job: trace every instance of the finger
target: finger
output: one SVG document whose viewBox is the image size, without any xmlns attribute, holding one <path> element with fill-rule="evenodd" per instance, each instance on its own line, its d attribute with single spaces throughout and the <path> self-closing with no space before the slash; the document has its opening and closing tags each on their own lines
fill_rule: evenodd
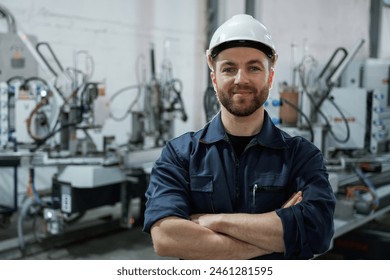
<svg viewBox="0 0 390 280">
<path fill-rule="evenodd" d="M 283 204 L 282 208 L 287 208 L 291 206 L 293 205 L 291 204 L 295 202 L 292 201 L 294 201 L 294 197 L 290 197 L 292 198 L 289 198 L 289 200 Z"/>
<path fill-rule="evenodd" d="M 287 208 L 291 206 L 295 205 L 301 201 L 302 200 L 298 201 L 298 200 L 302 198 L 302 192 L 300 191 L 298 192 L 293 194 L 289 199 L 282 207 L 283 208 Z"/>
<path fill-rule="evenodd" d="M 301 196 L 299 197 L 298 198 L 294 205 L 296 205 L 300 203 L 303 199 L 303 197 Z"/>
<path fill-rule="evenodd" d="M 302 200 L 303 199 L 302 194 L 302 193 L 300 190 L 294 197 L 292 201 L 291 202 L 291 206 L 299 204 Z"/>
</svg>

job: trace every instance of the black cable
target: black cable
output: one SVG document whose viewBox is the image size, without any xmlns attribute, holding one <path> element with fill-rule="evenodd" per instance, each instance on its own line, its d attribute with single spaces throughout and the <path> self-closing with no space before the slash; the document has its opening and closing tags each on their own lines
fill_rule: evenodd
<svg viewBox="0 0 390 280">
<path fill-rule="evenodd" d="M 16 76 L 9 78 L 6 82 L 8 86 L 10 86 L 13 80 L 21 80 L 23 84 L 25 80 L 26 79 L 22 76 Z"/>
<path fill-rule="evenodd" d="M 118 95 L 128 90 L 137 89 L 138 89 L 136 98 L 135 99 L 130 105 L 128 109 L 126 111 L 124 115 L 120 117 L 115 117 L 110 111 L 109 117 L 115 121 L 121 121 L 125 119 L 131 111 L 133 107 L 138 101 L 140 97 L 141 93 L 141 86 L 137 85 L 131 85 L 133 86 L 128 86 L 121 89 L 116 92 L 110 97 L 110 101 L 112 102 Z"/>
<path fill-rule="evenodd" d="M 342 140 L 337 137 L 332 129 L 332 127 L 329 121 L 325 115 L 319 107 L 315 111 L 322 117 L 326 124 L 326 126 L 329 130 L 329 132 L 336 141 L 340 143 L 345 143 L 349 140 L 350 136 L 350 128 L 347 120 L 345 116 L 335 102 L 327 95 L 327 98 L 340 114 L 343 120 L 346 125 L 347 130 L 347 134 L 346 138 Z M 299 75 L 303 90 L 303 91 L 307 96 L 311 102 L 312 106 L 316 106 L 316 103 L 313 98 L 309 92 L 305 83 L 301 71 Z"/>
<path fill-rule="evenodd" d="M 333 75 L 341 65 L 348 55 L 348 52 L 345 48 L 341 47 L 340 47 L 335 50 L 330 58 L 319 75 L 317 79 L 318 80 L 320 80 L 329 68 L 330 70 L 331 68 L 331 73 L 327 76 L 326 80 L 326 84 L 329 85 L 331 84 L 329 82 Z M 342 52 L 343 54 L 342 58 L 341 59 L 336 65 L 334 68 L 332 68 L 330 67 L 338 52 Z"/>
<path fill-rule="evenodd" d="M 314 140 L 314 131 L 311 122 L 308 117 L 301 109 L 291 102 L 286 99 L 282 98 L 281 99 L 282 102 L 287 104 L 297 111 L 298 113 L 302 115 L 302 116 L 306 121 L 308 125 L 310 133 L 310 142 L 313 142 Z"/>
<path fill-rule="evenodd" d="M 58 59 L 54 52 L 50 46 L 47 42 L 39 42 L 35 47 L 37 52 L 43 61 L 50 71 L 56 78 L 57 79 L 58 78 L 58 74 L 52 67 L 43 54 L 40 49 L 41 46 L 46 46 L 53 58 L 57 64 L 58 68 L 65 74 L 64 69 Z M 56 84 L 56 80 L 53 86 L 58 92 L 61 98 L 65 101 L 66 101 L 65 95 L 63 93 Z"/>
<path fill-rule="evenodd" d="M 168 92 L 174 91 L 173 92 L 176 94 L 177 98 L 173 103 L 172 101 L 171 107 L 173 111 L 180 111 L 182 115 L 181 119 L 185 122 L 186 120 L 187 122 L 188 117 L 186 113 L 184 103 L 181 97 L 181 92 L 183 88 L 183 84 L 182 84 L 181 80 L 177 79 L 173 79 L 166 83 L 166 87 L 168 88 Z M 175 82 L 179 84 L 179 88 L 178 90 L 175 86 Z M 180 108 L 175 108 L 175 104 L 176 104 L 179 103 Z"/>
<path fill-rule="evenodd" d="M 182 115 L 182 121 L 186 122 L 188 118 L 188 116 L 185 109 L 184 103 L 181 96 L 181 91 L 177 91 L 174 87 L 173 89 L 174 91 L 177 95 L 180 106 L 180 109 L 179 109 Z"/>
<path fill-rule="evenodd" d="M 325 82 L 328 87 L 327 91 L 325 93 L 321 98 L 317 104 L 315 104 L 314 108 L 315 112 L 318 108 L 320 108 L 323 103 L 328 97 L 334 85 L 330 84 L 330 80 L 334 74 L 338 69 L 344 61 L 348 55 L 348 53 L 346 49 L 342 47 L 338 47 L 334 52 L 327 63 L 326 64 L 316 80 L 320 81 L 323 76 L 329 68 L 331 70 L 330 74 L 326 78 Z M 331 65 L 336 56 L 338 52 L 340 52 L 344 53 L 341 59 L 336 65 L 332 70 Z"/>
<path fill-rule="evenodd" d="M 120 94 L 128 90 L 130 90 L 135 88 L 139 88 L 142 86 L 138 85 L 130 85 L 132 86 L 128 86 L 121 89 L 116 92 L 110 97 L 110 101 L 112 101 Z"/>
<path fill-rule="evenodd" d="M 98 95 L 98 87 L 99 83 L 93 82 L 89 82 L 85 84 L 82 91 L 81 92 L 80 101 L 81 99 L 81 105 L 83 109 L 88 107 L 84 104 L 85 94 L 87 90 L 90 86 L 93 86 L 95 90 L 96 96 L 95 94 L 94 99 L 96 99 Z M 85 103 L 87 103 L 86 101 Z"/>
<path fill-rule="evenodd" d="M 9 33 L 17 33 L 16 21 L 13 15 L 5 7 L 0 5 L 0 14 L 2 14 L 6 19 L 8 25 L 8 29 Z"/>
<path fill-rule="evenodd" d="M 42 145 L 46 143 L 46 141 L 52 137 L 57 133 L 64 129 L 73 126 L 75 126 L 80 123 L 78 122 L 76 123 L 71 123 L 63 125 L 59 128 L 57 130 L 53 131 L 39 142 L 36 147 L 31 150 L 29 150 L 33 153 L 37 151 Z"/>
<path fill-rule="evenodd" d="M 331 128 L 330 131 L 329 131 L 335 140 L 340 143 L 345 143 L 349 141 L 350 135 L 350 129 L 348 121 L 344 114 L 340 108 L 334 101 L 332 98 L 328 98 L 328 99 L 333 106 L 334 106 L 341 116 L 345 124 L 346 128 L 346 135 L 345 139 L 341 140 L 339 138 L 338 139 Z"/>
<path fill-rule="evenodd" d="M 305 83 L 302 75 L 299 75 L 300 77 L 301 82 L 303 90 L 303 91 L 308 97 L 310 101 L 314 107 L 316 112 L 323 118 L 326 124 L 326 126 L 329 130 L 329 132 L 336 141 L 340 143 L 345 143 L 349 140 L 350 134 L 350 130 L 348 122 L 345 116 L 340 109 L 336 104 L 329 96 L 330 90 L 326 96 L 326 97 L 336 109 L 340 114 L 347 127 L 347 135 L 346 139 L 342 140 L 339 139 L 335 134 L 332 129 L 332 127 L 329 121 L 325 115 L 320 108 L 320 107 L 316 108 L 316 104 L 313 98 L 309 92 Z M 300 74 L 302 74 L 301 71 Z"/>
<path fill-rule="evenodd" d="M 40 49 L 41 46 L 46 46 L 53 58 L 57 64 L 58 68 L 62 71 L 60 72 L 64 72 L 64 70 L 62 66 L 54 52 L 48 42 L 39 42 L 36 46 L 36 50 L 41 58 L 52 73 L 54 76 L 58 77 L 58 75 L 56 71 L 54 71 L 54 70 L 43 54 Z"/>
<path fill-rule="evenodd" d="M 25 80 L 23 84 L 25 86 L 27 86 L 28 83 L 32 81 L 38 81 L 45 85 L 48 89 L 49 87 L 49 86 L 46 80 L 43 79 L 39 77 L 32 77 L 25 79 Z"/>
<path fill-rule="evenodd" d="M 29 168 L 29 178 L 31 181 L 31 186 L 34 199 L 35 203 L 39 205 L 42 205 L 42 203 L 39 195 L 37 189 L 36 191 L 35 180 L 35 172 L 34 168 Z"/>
</svg>

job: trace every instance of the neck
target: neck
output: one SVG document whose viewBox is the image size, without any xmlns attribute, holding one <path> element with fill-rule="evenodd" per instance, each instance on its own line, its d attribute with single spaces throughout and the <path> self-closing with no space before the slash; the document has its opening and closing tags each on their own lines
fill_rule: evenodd
<svg viewBox="0 0 390 280">
<path fill-rule="evenodd" d="M 229 134 L 237 136 L 251 136 L 259 133 L 263 125 L 264 117 L 264 108 L 263 106 L 256 111 L 252 115 L 244 117 L 239 117 L 235 116 L 230 113 L 222 106 L 221 109 L 221 118 L 225 129 Z"/>
</svg>

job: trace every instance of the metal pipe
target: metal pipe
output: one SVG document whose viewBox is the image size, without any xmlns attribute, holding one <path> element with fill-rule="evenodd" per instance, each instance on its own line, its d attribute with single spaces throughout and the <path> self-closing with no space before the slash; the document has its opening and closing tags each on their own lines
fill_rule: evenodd
<svg viewBox="0 0 390 280">
<path fill-rule="evenodd" d="M 245 13 L 250 15 L 254 17 L 255 17 L 255 1 L 253 0 L 246 0 L 245 3 Z"/>
<path fill-rule="evenodd" d="M 360 49 L 364 43 L 366 41 L 363 39 L 361 39 L 355 46 L 351 52 L 348 52 L 348 54 L 346 58 L 344 59 L 342 63 L 332 75 L 329 80 L 329 86 L 331 87 L 335 85 L 336 85 L 338 80 L 345 70 L 348 65 L 352 60 Z"/>
<path fill-rule="evenodd" d="M 0 13 L 3 14 L 6 19 L 8 25 L 9 33 L 16 33 L 17 29 L 16 25 L 16 21 L 14 17 L 10 11 L 6 8 L 0 4 Z"/>
</svg>

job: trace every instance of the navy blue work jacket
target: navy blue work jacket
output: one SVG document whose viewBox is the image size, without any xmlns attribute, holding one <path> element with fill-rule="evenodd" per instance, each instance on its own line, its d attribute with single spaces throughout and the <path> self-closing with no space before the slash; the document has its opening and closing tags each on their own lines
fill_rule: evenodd
<svg viewBox="0 0 390 280">
<path fill-rule="evenodd" d="M 267 259 L 310 259 L 315 254 L 323 253 L 328 249 L 334 232 L 333 219 L 335 204 L 335 197 L 329 183 L 323 157 L 318 148 L 302 137 L 292 137 L 275 126 L 265 111 L 264 123 L 260 132 L 250 142 L 238 160 L 222 124 L 220 113 L 200 131 L 187 133 L 168 142 L 152 170 L 149 187 L 146 193 L 147 198 L 144 225 L 144 231 L 149 233 L 152 225 L 157 221 L 169 215 L 189 219 L 190 215 L 198 213 L 263 213 L 275 210 L 282 222 L 284 233 L 285 253 L 276 253 L 261 257 Z M 303 194 L 303 202 L 288 208 L 281 208 L 292 194 L 301 190 Z"/>
</svg>

